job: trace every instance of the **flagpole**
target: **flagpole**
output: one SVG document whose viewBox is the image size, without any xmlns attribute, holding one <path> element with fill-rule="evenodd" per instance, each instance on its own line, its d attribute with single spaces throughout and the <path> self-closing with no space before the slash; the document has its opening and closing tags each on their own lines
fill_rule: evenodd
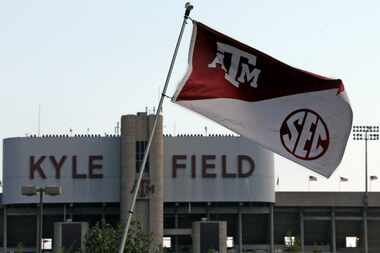
<svg viewBox="0 0 380 253">
<path fill-rule="evenodd" d="M 129 211 L 128 212 L 128 216 L 121 240 L 118 252 L 123 253 L 124 251 L 125 245 L 127 238 L 129 228 L 134 210 L 138 193 L 143 175 L 144 170 L 147 160 L 151 144 L 153 139 L 157 124 L 159 116 L 161 112 L 163 101 L 166 95 L 166 91 L 170 80 L 173 68 L 183 34 L 186 23 L 187 25 L 187 20 L 193 7 L 190 3 L 185 3 L 185 12 L 183 21 L 180 32 L 172 58 L 168 73 L 166 79 L 164 87 L 162 92 L 157 110 L 155 116 L 154 123 L 152 128 L 144 155 L 143 160 L 141 164 L 136 185 L 133 196 Z"/>
</svg>

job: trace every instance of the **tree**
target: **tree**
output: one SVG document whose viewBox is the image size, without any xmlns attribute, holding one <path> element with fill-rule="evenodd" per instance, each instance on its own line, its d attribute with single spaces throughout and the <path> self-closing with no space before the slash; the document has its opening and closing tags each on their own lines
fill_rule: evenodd
<svg viewBox="0 0 380 253">
<path fill-rule="evenodd" d="M 315 253 L 321 253 L 322 251 L 317 243 L 314 243 L 314 248 L 312 252 Z"/>
<path fill-rule="evenodd" d="M 106 223 L 102 220 L 99 224 L 99 222 L 94 226 L 87 231 L 85 242 L 86 252 L 100 253 L 113 252 L 117 252 L 118 248 L 117 247 L 119 237 L 116 230 L 109 224 Z"/>
<path fill-rule="evenodd" d="M 122 226 L 113 227 L 109 224 L 103 221 L 102 221 L 88 230 L 85 241 L 86 252 L 97 253 L 105 253 L 118 252 L 119 243 L 123 231 Z M 151 235 L 143 232 L 141 225 L 136 221 L 132 221 L 131 226 L 129 230 L 125 249 L 123 253 L 145 253 L 158 252 L 160 249 L 159 245 L 154 245 L 153 240 Z"/>
<path fill-rule="evenodd" d="M 140 223 L 136 221 L 132 221 L 131 226 L 129 230 L 126 244 L 126 248 L 124 252 L 125 253 L 149 253 L 154 252 L 158 253 L 161 249 L 161 245 L 155 245 L 151 234 L 148 234 L 144 232 L 143 231 Z M 121 235 L 123 230 L 121 226 L 119 226 L 119 235 Z"/>
<path fill-rule="evenodd" d="M 23 253 L 23 244 L 22 243 L 18 243 L 16 249 L 15 248 L 15 253 Z"/>
</svg>

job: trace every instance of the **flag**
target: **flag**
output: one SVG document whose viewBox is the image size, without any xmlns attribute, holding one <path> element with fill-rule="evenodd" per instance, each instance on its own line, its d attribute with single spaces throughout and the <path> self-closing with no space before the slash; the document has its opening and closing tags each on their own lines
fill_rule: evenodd
<svg viewBox="0 0 380 253">
<path fill-rule="evenodd" d="M 348 178 L 342 177 L 340 175 L 340 181 L 343 182 L 347 182 L 348 180 Z"/>
<path fill-rule="evenodd" d="M 376 176 L 370 176 L 370 180 L 377 180 L 379 178 Z"/>
<path fill-rule="evenodd" d="M 282 156 L 300 164 L 324 176 L 330 176 L 342 159 L 352 124 L 352 111 L 341 80 L 337 79 L 331 79 L 292 67 L 273 58 L 259 51 L 218 32 L 194 20 L 192 37 L 189 54 L 189 65 L 187 73 L 176 89 L 173 98 L 174 102 L 217 122 L 235 132 L 252 140 L 266 148 Z"/>
<path fill-rule="evenodd" d="M 317 177 L 313 176 L 309 176 L 309 181 L 317 181 Z"/>
</svg>

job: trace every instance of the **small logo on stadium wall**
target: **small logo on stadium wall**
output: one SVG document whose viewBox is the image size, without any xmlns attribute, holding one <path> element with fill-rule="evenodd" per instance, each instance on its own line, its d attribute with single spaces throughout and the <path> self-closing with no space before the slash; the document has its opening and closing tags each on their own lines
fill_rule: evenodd
<svg viewBox="0 0 380 253">
<path fill-rule="evenodd" d="M 328 148 L 329 144 L 329 132 L 326 124 L 323 120 L 320 115 L 313 111 L 308 109 L 299 109 L 289 114 L 283 122 L 280 131 L 281 141 L 286 150 L 297 158 L 304 160 L 314 160 L 324 155 Z"/>
</svg>

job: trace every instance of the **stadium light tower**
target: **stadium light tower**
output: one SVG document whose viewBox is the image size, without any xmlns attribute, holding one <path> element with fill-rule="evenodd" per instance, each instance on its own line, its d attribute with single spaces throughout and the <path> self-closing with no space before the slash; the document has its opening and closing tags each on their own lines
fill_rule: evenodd
<svg viewBox="0 0 380 253">
<path fill-rule="evenodd" d="M 364 140 L 365 144 L 365 196 L 364 203 L 368 205 L 368 152 L 367 143 L 368 141 L 372 141 L 379 140 L 379 126 L 374 126 L 363 125 L 359 126 L 353 126 L 353 140 L 361 141 Z"/>
<path fill-rule="evenodd" d="M 364 238 L 364 245 L 365 253 L 368 253 L 368 244 L 367 225 L 367 221 L 368 199 L 368 160 L 367 143 L 368 141 L 372 141 L 379 140 L 379 126 L 360 125 L 362 126 L 353 126 L 353 140 L 361 141 L 364 140 L 365 144 L 365 193 L 363 201 L 364 207 L 364 229 L 365 233 Z"/>
<path fill-rule="evenodd" d="M 60 186 L 48 186 L 44 187 L 26 186 L 22 186 L 21 191 L 22 195 L 27 196 L 34 196 L 38 194 L 39 192 L 39 205 L 40 209 L 39 216 L 40 216 L 39 221 L 39 228 L 38 233 L 39 231 L 38 237 L 39 241 L 37 245 L 37 253 L 41 253 L 43 249 L 42 245 L 43 229 L 43 194 L 46 194 L 52 196 L 56 196 L 62 194 L 62 190 Z"/>
</svg>

